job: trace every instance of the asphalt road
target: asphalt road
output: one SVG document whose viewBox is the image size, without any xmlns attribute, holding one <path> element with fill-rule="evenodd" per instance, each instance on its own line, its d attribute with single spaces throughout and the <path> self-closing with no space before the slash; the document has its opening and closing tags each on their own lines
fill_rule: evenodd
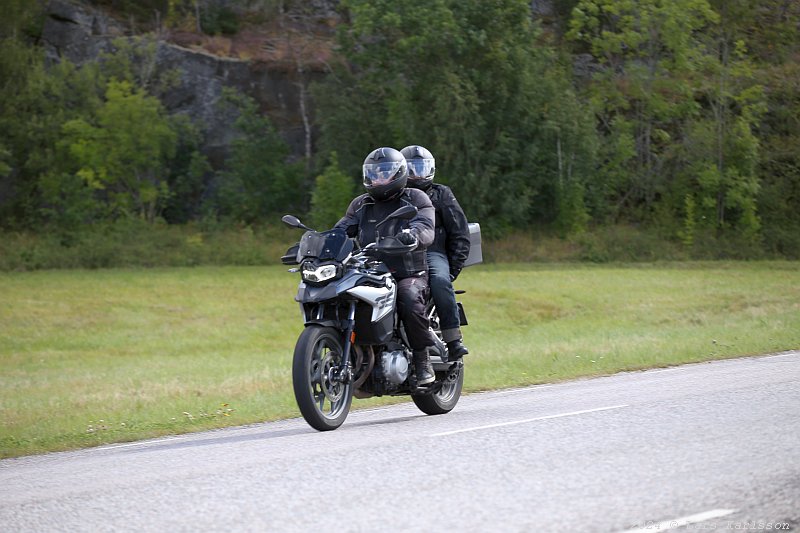
<svg viewBox="0 0 800 533">
<path fill-rule="evenodd" d="M 318 434 L 299 419 L 80 451 L 0 461 L 0 531 L 365 531 L 617 531 L 800 530 L 800 350 L 770 356 L 714 362 L 463 397 L 454 411 L 444 416 L 424 416 L 412 403 L 352 413 L 340 430 Z"/>
</svg>

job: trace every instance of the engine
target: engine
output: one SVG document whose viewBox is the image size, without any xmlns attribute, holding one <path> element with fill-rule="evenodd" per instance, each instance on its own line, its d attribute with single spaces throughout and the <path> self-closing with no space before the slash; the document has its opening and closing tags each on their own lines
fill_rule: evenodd
<svg viewBox="0 0 800 533">
<path fill-rule="evenodd" d="M 406 381 L 409 375 L 410 370 L 408 357 L 403 350 L 394 350 L 381 353 L 382 362 L 383 376 L 387 382 L 395 385 L 399 385 Z"/>
</svg>

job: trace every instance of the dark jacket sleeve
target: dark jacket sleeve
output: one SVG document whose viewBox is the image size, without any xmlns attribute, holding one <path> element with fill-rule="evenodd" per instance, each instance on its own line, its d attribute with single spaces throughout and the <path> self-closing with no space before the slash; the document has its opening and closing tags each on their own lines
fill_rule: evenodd
<svg viewBox="0 0 800 533">
<path fill-rule="evenodd" d="M 430 199 L 427 194 L 419 190 L 409 188 L 407 190 L 410 201 L 418 210 L 417 215 L 409 221 L 408 227 L 415 230 L 419 244 L 417 249 L 424 250 L 433 243 L 435 234 L 434 230 L 435 224 L 435 211 Z"/>
<path fill-rule="evenodd" d="M 363 206 L 365 195 L 361 195 L 353 200 L 348 207 L 345 214 L 334 226 L 333 228 L 344 229 L 349 237 L 354 238 L 358 235 L 358 231 L 360 222 L 361 208 Z"/>
<path fill-rule="evenodd" d="M 468 221 L 460 205 L 449 187 L 442 186 L 440 206 L 442 222 L 446 232 L 446 249 L 451 271 L 457 274 L 462 269 L 470 250 L 470 242 Z"/>
</svg>

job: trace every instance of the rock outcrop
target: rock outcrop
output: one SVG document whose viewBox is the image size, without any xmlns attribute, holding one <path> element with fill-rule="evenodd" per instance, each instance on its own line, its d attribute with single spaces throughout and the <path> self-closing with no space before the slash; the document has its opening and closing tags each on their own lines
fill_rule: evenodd
<svg viewBox="0 0 800 533">
<path fill-rule="evenodd" d="M 320 77 L 319 65 L 308 64 L 301 75 L 285 60 L 277 60 L 271 63 L 262 58 L 244 59 L 214 55 L 199 48 L 191 48 L 172 43 L 165 34 L 157 40 L 156 69 L 179 71 L 180 82 L 163 95 L 162 101 L 169 112 L 187 114 L 204 132 L 205 141 L 203 149 L 215 166 L 221 164 L 232 141 L 237 135 L 230 112 L 217 104 L 225 87 L 230 87 L 254 98 L 261 108 L 271 119 L 296 156 L 305 154 L 308 131 L 300 109 L 301 85 L 306 87 L 316 77 Z M 48 5 L 42 37 L 48 61 L 68 60 L 78 65 L 97 59 L 102 53 L 114 51 L 113 40 L 129 35 L 125 27 L 102 11 L 82 3 L 68 0 L 52 0 Z"/>
</svg>

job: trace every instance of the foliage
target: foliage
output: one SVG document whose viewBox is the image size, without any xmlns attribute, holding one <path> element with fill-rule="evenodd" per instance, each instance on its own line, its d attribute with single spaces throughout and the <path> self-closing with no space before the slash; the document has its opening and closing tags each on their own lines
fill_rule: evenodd
<svg viewBox="0 0 800 533">
<path fill-rule="evenodd" d="M 38 55 L 18 43 L 4 41 L 5 48 L 15 53 L 0 55 L 3 70 L 10 71 L 9 83 L 3 87 L 1 98 L 4 104 L 0 117 L 0 144 L 4 145 L 10 155 L 6 160 L 11 169 L 6 186 L 9 192 L 0 207 L 3 217 L 0 224 L 8 226 L 35 226 L 48 219 L 56 219 L 62 227 L 79 224 L 83 213 L 91 209 L 91 199 L 78 180 L 74 179 L 75 165 L 59 146 L 62 136 L 62 125 L 68 121 L 93 114 L 103 101 L 99 70 L 93 64 L 80 69 L 66 61 L 46 69 Z"/>
<path fill-rule="evenodd" d="M 227 227 L 202 225 L 193 223 L 179 225 L 160 222 L 150 223 L 134 217 L 84 226 L 66 241 L 56 232 L 47 233 L 28 231 L 0 232 L 0 271 L 31 271 L 47 269 L 150 268 L 208 265 L 274 265 L 297 238 L 297 232 L 281 225 L 258 227 L 232 225 Z"/>
<path fill-rule="evenodd" d="M 322 174 L 317 176 L 311 199 L 310 221 L 315 229 L 321 230 L 331 228 L 344 214 L 349 204 L 355 195 L 354 180 L 340 169 L 336 152 L 332 152 L 329 163 Z"/>
<path fill-rule="evenodd" d="M 126 82 L 145 91 L 150 95 L 161 98 L 179 83 L 179 72 L 175 70 L 166 71 L 158 67 L 157 53 L 159 44 L 157 40 L 148 35 L 129 38 L 118 38 L 111 41 L 112 51 L 102 53 L 98 62 L 105 79 L 113 79 Z"/>
<path fill-rule="evenodd" d="M 288 148 L 268 119 L 258 113 L 255 101 L 251 98 L 228 90 L 221 104 L 232 107 L 239 113 L 235 124 L 241 136 L 232 142 L 232 152 L 226 169 L 219 173 L 216 206 L 221 216 L 249 223 L 270 218 L 286 211 L 301 211 L 306 201 L 302 163 L 287 163 Z"/>
<path fill-rule="evenodd" d="M 113 13 L 123 19 L 128 21 L 136 27 L 151 29 L 157 29 L 156 25 L 164 20 L 169 8 L 169 0 L 87 0 L 92 4 L 108 9 Z"/>
<path fill-rule="evenodd" d="M 211 4 L 201 11 L 200 21 L 200 25 L 203 32 L 210 35 L 215 35 L 219 34 L 230 35 L 237 33 L 239 30 L 239 20 L 236 14 L 230 7 Z"/>
<path fill-rule="evenodd" d="M 27 49 L 6 41 L 6 45 L 21 52 L 17 55 L 8 54 L 9 68 L 24 68 L 17 79 L 18 86 L 7 90 L 5 99 L 13 113 L 2 114 L 0 118 L 11 168 L 11 200 L 0 208 L 7 213 L 5 225 L 30 225 L 50 222 L 63 239 L 87 222 L 133 214 L 151 221 L 160 215 L 171 195 L 169 187 L 171 179 L 180 172 L 178 161 L 183 156 L 195 161 L 194 168 L 202 168 L 204 160 L 197 151 L 198 142 L 179 144 L 183 150 L 176 160 L 176 152 L 182 119 L 166 117 L 160 100 L 144 91 L 150 89 L 157 93 L 169 85 L 172 74 L 154 72 L 155 42 L 141 39 L 115 41 L 117 54 L 104 54 L 101 63 L 89 63 L 78 68 L 66 60 L 46 67 L 38 57 Z"/>
<path fill-rule="evenodd" d="M 611 141 L 604 152 L 598 192 L 604 196 L 601 203 L 613 206 L 610 216 L 641 220 L 649 220 L 659 198 L 669 186 L 669 168 L 674 142 L 680 138 L 685 122 L 695 114 L 699 107 L 692 95 L 692 78 L 697 62 L 697 34 L 719 19 L 706 0 L 647 0 L 636 2 L 629 0 L 581 0 L 573 11 L 568 37 L 579 45 L 585 46 L 602 67 L 594 76 L 586 92 L 599 118 L 599 130 Z"/>
<path fill-rule="evenodd" d="M 724 230 L 730 228 L 750 239 L 756 239 L 760 228 L 756 202 L 760 186 L 757 169 L 759 143 L 754 132 L 765 110 L 764 87 L 756 81 L 753 66 L 747 57 L 746 45 L 736 30 L 736 23 L 730 20 L 730 12 L 737 7 L 746 6 L 747 2 L 721 2 L 721 24 L 707 35 L 706 54 L 701 64 L 703 75 L 696 94 L 709 104 L 688 127 L 687 143 L 689 170 L 697 179 L 694 189 L 699 204 L 705 210 L 699 212 L 704 226 Z"/>
<path fill-rule="evenodd" d="M 166 199 L 162 216 L 168 223 L 187 223 L 200 218 L 203 214 L 204 199 L 208 193 L 207 183 L 213 174 L 213 169 L 205 156 L 200 151 L 203 140 L 202 132 L 199 125 L 193 122 L 186 115 L 172 115 L 170 119 L 170 126 L 177 136 L 175 151 L 175 156 L 169 161 L 167 181 L 169 193 Z"/>
<path fill-rule="evenodd" d="M 338 47 L 332 51 L 280 63 L 287 83 L 298 83 L 305 144 L 290 149 L 284 139 L 296 137 L 299 121 L 279 132 L 252 99 L 230 93 L 219 102 L 230 111 L 239 134 L 224 146 L 209 146 L 204 124 L 194 117 L 167 114 L 183 72 L 162 68 L 159 39 L 179 31 L 232 34 L 240 29 L 324 34 L 315 17 L 316 4 L 291 0 L 217 2 L 213 0 L 91 0 L 128 25 L 132 34 L 151 27 L 157 37 L 140 35 L 106 41 L 105 52 L 77 66 L 65 60 L 44 61 L 45 2 L 6 1 L 0 27 L 0 228 L 48 232 L 59 246 L 79 246 L 85 227 L 131 217 L 174 224 L 201 223 L 209 227 L 261 224 L 291 210 L 325 227 L 340 214 L 364 156 L 376 146 L 426 145 L 437 157 L 437 179 L 452 187 L 471 220 L 480 221 L 487 236 L 496 238 L 536 228 L 564 239 L 563 248 L 578 248 L 587 260 L 623 258 L 616 243 L 651 258 L 653 241 L 691 257 L 800 257 L 800 43 L 795 36 L 800 18 L 800 3 L 781 0 L 558 0 L 543 19 L 527 0 L 344 0 L 339 4 Z M 633 227 L 646 238 L 630 237 L 618 227 Z M 307 99 L 306 81 L 318 79 Z M 202 152 L 214 154 L 213 167 Z"/>
<path fill-rule="evenodd" d="M 169 193 L 166 177 L 166 162 L 175 155 L 176 136 L 163 112 L 159 101 L 133 89 L 129 83 L 113 80 L 107 85 L 106 100 L 97 112 L 95 125 L 78 118 L 64 123 L 63 130 L 69 153 L 80 165 L 76 175 L 83 180 L 90 189 L 103 191 L 107 197 L 108 206 L 113 214 L 136 213 L 151 223 L 162 211 Z"/>
<path fill-rule="evenodd" d="M 797 60 L 800 49 L 800 42 L 795 37 L 797 22 L 800 18 L 800 3 L 777 0 L 767 0 L 757 3 L 741 18 L 740 31 L 746 31 L 748 38 L 748 56 L 753 63 L 754 75 L 765 88 L 765 113 L 755 132 L 759 141 L 758 173 L 760 186 L 757 201 L 765 251 L 796 259 L 800 258 L 800 89 L 800 67 Z"/>
<path fill-rule="evenodd" d="M 569 161 L 592 161 L 593 142 L 584 142 L 587 130 L 563 106 L 548 106 L 556 98 L 580 111 L 581 105 L 570 93 L 569 85 L 555 55 L 536 45 L 538 31 L 528 15 L 528 1 L 506 0 L 489 4 L 473 0 L 467 2 L 406 0 L 402 2 L 351 0 L 344 3 L 352 23 L 340 31 L 341 48 L 348 63 L 315 92 L 320 104 L 321 140 L 324 150 L 338 150 L 345 170 L 354 170 L 368 151 L 378 145 L 403 146 L 414 143 L 427 146 L 437 159 L 438 176 L 452 186 L 470 218 L 483 221 L 490 234 L 513 224 L 528 224 L 537 213 L 546 220 L 556 218 L 554 210 L 536 203 L 540 194 L 545 200 L 555 198 L 558 175 L 571 184 L 564 189 L 579 190 L 587 167 L 572 163 L 565 171 L 563 156 Z M 570 202 L 580 212 L 579 193 Z M 561 174 L 557 152 L 560 141 L 562 149 Z M 574 215 L 577 227 L 582 224 L 580 215 Z"/>
<path fill-rule="evenodd" d="M 211 35 L 223 34 L 230 35 L 237 33 L 239 29 L 239 19 L 236 13 L 230 6 L 220 2 L 205 0 L 166 0 L 166 10 L 165 23 L 167 27 L 180 31 L 204 33 Z"/>
<path fill-rule="evenodd" d="M 44 15 L 44 11 L 42 2 L 32 2 L 29 0 L 4 0 L 3 5 L 3 17 L 0 17 L 0 40 L 5 41 L 14 41 L 19 42 L 24 40 L 26 36 L 35 37 L 40 36 L 41 20 Z M 13 83 L 14 80 L 6 80 Z"/>
<path fill-rule="evenodd" d="M 54 269 L 141 268 L 216 265 L 271 265 L 299 238 L 298 232 L 274 221 L 271 225 L 249 225 L 221 222 L 211 219 L 183 224 L 151 223 L 138 218 L 122 218 L 112 222 L 96 222 L 67 232 L 15 231 L 0 231 L 0 271 L 30 271 Z M 508 263 L 532 263 L 585 262 L 610 264 L 699 260 L 778 258 L 789 256 L 797 251 L 762 251 L 758 243 L 732 233 L 718 236 L 714 230 L 694 228 L 690 241 L 665 241 L 657 230 L 625 225 L 607 225 L 584 230 L 565 239 L 558 231 L 517 231 L 495 239 L 484 238 L 483 255 L 485 264 Z M 315 229 L 328 229 L 330 224 L 316 224 L 312 211 L 310 219 L 301 219 Z M 797 236 L 779 235 L 787 243 Z M 341 215 L 330 212 L 334 224 Z"/>
<path fill-rule="evenodd" d="M 769 117 L 769 95 L 751 49 L 762 50 L 775 35 L 774 27 L 784 27 L 800 13 L 787 11 L 785 3 L 773 2 L 774 11 L 748 0 L 697 0 L 632 2 L 624 0 L 581 0 L 574 8 L 569 36 L 578 47 L 590 52 L 601 66 L 585 89 L 597 111 L 599 130 L 607 140 L 601 150 L 598 193 L 606 216 L 663 226 L 666 237 L 677 236 L 688 246 L 694 246 L 694 231 L 713 231 L 721 242 L 744 239 L 757 251 L 767 232 L 762 232 L 762 216 L 778 206 L 759 205 L 759 200 L 771 198 L 761 193 L 763 180 L 775 180 L 760 169 L 764 116 Z M 777 11 L 783 13 L 769 30 L 755 31 L 753 20 L 774 18 Z M 784 39 L 775 40 L 784 56 L 791 48 Z M 772 223 L 771 232 L 784 233 Z"/>
</svg>

